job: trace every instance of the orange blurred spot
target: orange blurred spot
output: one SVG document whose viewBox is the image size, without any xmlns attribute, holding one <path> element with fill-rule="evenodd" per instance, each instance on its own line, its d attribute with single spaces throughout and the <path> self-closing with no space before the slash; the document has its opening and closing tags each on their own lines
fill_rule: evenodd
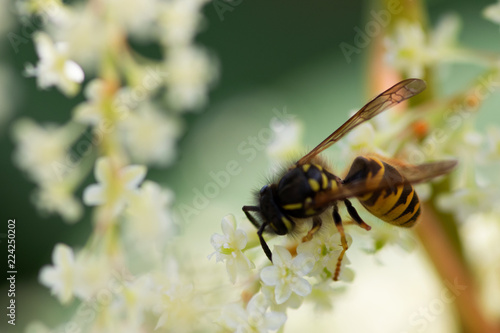
<svg viewBox="0 0 500 333">
<path fill-rule="evenodd" d="M 423 120 L 417 120 L 419 121 L 415 121 L 412 125 L 412 129 L 414 134 L 417 139 L 423 139 L 428 133 L 429 129 L 429 125 L 427 121 Z"/>
<path fill-rule="evenodd" d="M 247 304 L 254 295 L 254 293 L 253 293 L 248 290 L 243 290 L 241 294 L 241 298 L 244 304 Z"/>
<path fill-rule="evenodd" d="M 481 101 L 479 97 L 473 94 L 470 94 L 466 96 L 465 101 L 464 101 L 467 107 L 471 109 L 476 109 L 480 105 Z"/>
<path fill-rule="evenodd" d="M 286 247 L 288 251 L 289 251 L 292 256 L 292 257 L 296 257 L 297 255 L 297 248 L 298 244 L 294 243 L 296 244 L 290 245 Z"/>
</svg>

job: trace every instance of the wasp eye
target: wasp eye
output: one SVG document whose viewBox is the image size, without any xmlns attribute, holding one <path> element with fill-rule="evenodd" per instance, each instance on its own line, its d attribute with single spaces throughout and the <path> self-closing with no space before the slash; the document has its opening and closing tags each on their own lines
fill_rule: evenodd
<svg viewBox="0 0 500 333">
<path fill-rule="evenodd" d="M 265 185 L 261 188 L 260 193 L 261 194 L 262 194 L 267 190 L 268 186 L 269 185 Z"/>
</svg>

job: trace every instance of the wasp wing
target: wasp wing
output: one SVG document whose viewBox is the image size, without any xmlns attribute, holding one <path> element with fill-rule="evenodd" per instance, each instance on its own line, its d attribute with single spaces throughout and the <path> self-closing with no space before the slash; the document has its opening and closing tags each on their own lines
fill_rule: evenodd
<svg viewBox="0 0 500 333">
<path fill-rule="evenodd" d="M 331 191 L 318 193 L 314 198 L 315 206 L 321 207 L 331 202 L 342 200 L 353 197 L 358 197 L 368 193 L 395 187 L 406 183 L 415 184 L 422 183 L 439 176 L 449 173 L 457 164 L 457 160 L 451 160 L 447 161 L 442 161 L 427 163 L 419 165 L 404 165 L 394 166 L 403 177 L 391 178 L 391 182 L 380 182 L 376 185 L 368 184 L 365 180 L 361 180 L 342 185 L 336 189 Z"/>
<path fill-rule="evenodd" d="M 307 163 L 318 154 L 332 145 L 357 126 L 381 113 L 382 112 L 418 94 L 424 90 L 426 86 L 425 81 L 418 79 L 406 79 L 396 84 L 379 95 L 369 102 L 335 131 L 328 137 L 296 163 L 298 165 L 302 165 Z"/>
</svg>

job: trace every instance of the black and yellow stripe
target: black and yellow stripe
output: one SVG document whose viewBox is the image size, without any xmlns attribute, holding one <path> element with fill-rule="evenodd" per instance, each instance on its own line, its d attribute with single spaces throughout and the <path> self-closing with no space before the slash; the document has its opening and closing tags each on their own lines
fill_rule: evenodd
<svg viewBox="0 0 500 333">
<path fill-rule="evenodd" d="M 412 185 L 406 181 L 396 168 L 375 157 L 359 157 L 355 159 L 349 172 L 344 181 L 345 184 L 356 181 L 365 181 L 367 189 L 374 188 L 374 192 L 368 192 L 358 198 L 360 202 L 370 213 L 384 221 L 396 226 L 407 227 L 413 226 L 416 222 L 420 214 L 420 203 L 417 194 Z"/>
<path fill-rule="evenodd" d="M 304 218 L 317 215 L 324 211 L 329 206 L 321 207 L 314 206 L 314 199 L 318 193 L 325 191 L 327 192 L 337 189 L 338 185 L 335 176 L 326 170 L 322 165 L 314 163 L 309 163 L 303 165 L 297 166 L 289 170 L 287 174 L 279 181 L 277 192 L 280 199 L 279 205 L 288 216 L 299 218 Z"/>
</svg>

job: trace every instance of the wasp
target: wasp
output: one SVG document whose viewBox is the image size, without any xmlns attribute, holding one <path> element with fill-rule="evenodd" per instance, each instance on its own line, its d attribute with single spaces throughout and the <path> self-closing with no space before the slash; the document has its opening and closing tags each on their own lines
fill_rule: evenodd
<svg viewBox="0 0 500 333">
<path fill-rule="evenodd" d="M 406 79 L 396 84 L 377 96 L 369 102 L 317 146 L 287 169 L 277 182 L 264 185 L 257 194 L 257 205 L 242 207 L 243 211 L 252 224 L 258 229 L 257 233 L 264 252 L 272 263 L 272 254 L 263 236 L 264 233 L 279 235 L 292 234 L 298 225 L 312 220 L 312 227 L 302 241 L 309 241 L 322 225 L 322 214 L 330 210 L 336 227 L 340 235 L 342 247 L 332 279 L 337 280 L 340 272 L 341 262 L 348 247 L 339 210 L 339 202 L 343 202 L 354 223 L 368 231 L 372 228 L 363 221 L 349 199 L 354 197 L 374 216 L 392 225 L 408 228 L 416 224 L 421 212 L 419 199 L 412 185 L 449 173 L 457 164 L 456 160 L 440 161 L 417 165 L 406 164 L 394 159 L 389 159 L 376 155 L 359 156 L 355 158 L 344 179 L 337 176 L 329 170 L 327 165 L 317 155 L 331 146 L 356 127 L 388 109 L 422 92 L 426 87 L 425 81 L 418 79 Z"/>
</svg>

